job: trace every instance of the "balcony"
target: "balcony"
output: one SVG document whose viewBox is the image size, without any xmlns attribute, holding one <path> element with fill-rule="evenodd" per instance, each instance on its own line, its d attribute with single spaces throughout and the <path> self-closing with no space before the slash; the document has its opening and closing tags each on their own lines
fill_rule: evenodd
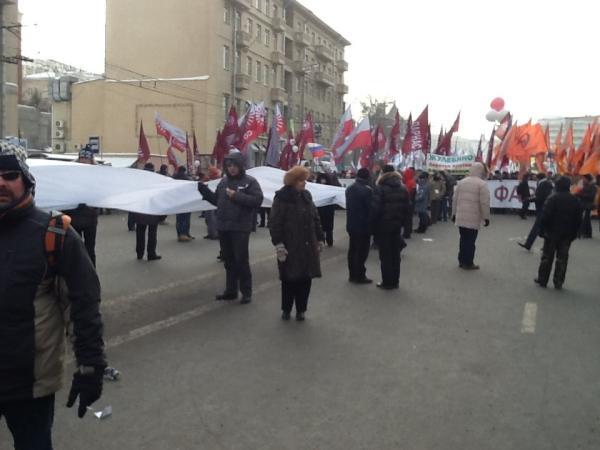
<svg viewBox="0 0 600 450">
<path fill-rule="evenodd" d="M 305 62 L 302 60 L 294 60 L 291 65 L 292 71 L 298 74 L 302 75 L 306 73 L 306 69 Z"/>
<path fill-rule="evenodd" d="M 249 75 L 245 74 L 238 73 L 237 75 L 236 73 L 236 90 L 239 91 L 248 90 L 250 87 L 251 82 L 251 78 Z"/>
<path fill-rule="evenodd" d="M 348 86 L 342 83 L 338 83 L 336 86 L 336 90 L 337 94 L 344 95 L 348 94 L 349 90 Z"/>
<path fill-rule="evenodd" d="M 340 59 L 336 61 L 336 66 L 338 70 L 344 72 L 348 71 L 348 62 L 343 59 Z"/>
<path fill-rule="evenodd" d="M 250 34 L 244 31 L 240 30 L 239 29 L 236 33 L 236 37 L 237 47 L 240 48 L 247 48 L 250 46 L 252 38 Z"/>
<path fill-rule="evenodd" d="M 272 102 L 276 103 L 277 102 L 284 104 L 288 103 L 287 102 L 287 95 L 286 91 L 282 88 L 272 88 L 271 91 L 270 97 Z"/>
<path fill-rule="evenodd" d="M 326 61 L 331 62 L 333 62 L 333 55 L 332 50 L 322 45 L 317 45 L 315 48 L 315 55 L 319 58 Z"/>
<path fill-rule="evenodd" d="M 331 87 L 335 87 L 335 82 L 332 76 L 322 71 L 318 71 L 314 73 L 314 80 L 318 83 Z"/>
<path fill-rule="evenodd" d="M 240 11 L 245 11 L 249 10 L 251 6 L 250 1 L 251 0 L 231 0 L 231 2 L 232 6 L 236 8 Z"/>
<path fill-rule="evenodd" d="M 272 63 L 279 65 L 285 65 L 286 59 L 284 54 L 278 51 L 273 51 L 271 54 L 271 59 Z"/>
<path fill-rule="evenodd" d="M 296 32 L 294 35 L 294 40 L 296 44 L 297 45 L 301 47 L 307 47 L 311 45 L 311 40 L 308 34 L 304 32 Z"/>
<path fill-rule="evenodd" d="M 272 19 L 272 26 L 275 32 L 284 32 L 286 29 L 286 23 L 284 19 L 280 17 L 276 17 Z"/>
</svg>

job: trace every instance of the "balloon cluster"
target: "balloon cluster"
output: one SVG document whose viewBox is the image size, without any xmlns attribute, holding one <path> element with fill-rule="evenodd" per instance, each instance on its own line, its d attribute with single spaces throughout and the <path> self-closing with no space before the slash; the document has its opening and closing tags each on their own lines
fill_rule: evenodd
<svg viewBox="0 0 600 450">
<path fill-rule="evenodd" d="M 500 97 L 498 97 L 493 99 L 490 105 L 491 110 L 486 114 L 486 119 L 491 122 L 500 122 L 507 116 L 508 112 L 505 108 L 505 101 Z"/>
</svg>

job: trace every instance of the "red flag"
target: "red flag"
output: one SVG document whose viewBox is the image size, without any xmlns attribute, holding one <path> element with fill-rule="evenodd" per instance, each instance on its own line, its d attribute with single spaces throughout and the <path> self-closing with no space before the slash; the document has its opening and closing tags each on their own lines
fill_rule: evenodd
<svg viewBox="0 0 600 450">
<path fill-rule="evenodd" d="M 218 166 L 222 166 L 222 163 L 227 150 L 224 143 L 224 134 L 218 129 L 216 140 L 213 148 L 212 159 L 215 160 Z"/>
<path fill-rule="evenodd" d="M 174 148 L 171 146 L 169 146 L 167 152 L 167 159 L 170 165 L 171 165 L 177 170 L 179 166 L 179 163 L 176 156 L 174 152 L 175 152 Z"/>
<path fill-rule="evenodd" d="M 411 151 L 412 145 L 412 114 L 410 114 L 408 119 L 406 131 L 402 147 L 402 154 L 405 155 L 409 155 Z"/>
<path fill-rule="evenodd" d="M 295 143 L 292 132 L 289 130 L 285 146 L 281 152 L 279 163 L 279 167 L 283 170 L 287 171 L 294 165 L 297 158 L 293 151 L 293 146 L 294 148 Z"/>
<path fill-rule="evenodd" d="M 365 117 L 352 132 L 345 141 L 343 145 L 336 150 L 335 159 L 337 163 L 341 162 L 342 157 L 348 152 L 357 149 L 372 149 L 372 138 L 369 118 Z"/>
<path fill-rule="evenodd" d="M 275 117 L 276 125 L 277 132 L 279 136 L 280 137 L 284 136 L 287 132 L 287 124 L 286 126 L 285 120 L 282 114 L 278 103 L 277 105 L 276 103 L 274 117 Z"/>
<path fill-rule="evenodd" d="M 169 123 L 163 120 L 157 112 L 155 115 L 155 122 L 157 133 L 165 138 L 169 144 L 169 147 L 173 147 L 182 152 L 186 151 L 185 150 L 186 142 L 186 133 L 180 129 Z"/>
<path fill-rule="evenodd" d="M 298 145 L 300 155 L 303 154 L 307 144 L 315 142 L 314 133 L 314 126 L 312 116 L 313 115 L 309 112 L 306 116 L 303 126 L 296 139 L 296 145 Z"/>
<path fill-rule="evenodd" d="M 488 146 L 488 150 L 486 158 L 486 164 L 489 170 L 491 170 L 492 164 L 492 160 L 496 130 L 495 126 L 494 126 L 490 139 Z"/>
<path fill-rule="evenodd" d="M 394 156 L 398 154 L 400 149 L 399 147 L 401 126 L 400 121 L 400 116 L 398 110 L 396 113 L 395 120 L 394 124 L 390 133 L 389 145 L 389 149 L 388 154 L 390 159 L 394 158 Z"/>
<path fill-rule="evenodd" d="M 460 113 L 459 113 L 453 125 L 450 130 L 446 133 L 444 135 L 438 143 L 436 149 L 434 153 L 436 154 L 449 156 L 452 152 L 451 147 L 453 134 L 458 131 L 460 118 Z"/>
<path fill-rule="evenodd" d="M 235 107 L 231 106 L 227 119 L 222 131 L 221 136 L 221 142 L 224 147 L 228 150 L 230 146 L 234 146 L 236 143 L 240 129 L 238 121 L 238 115 Z"/>
<path fill-rule="evenodd" d="M 411 129 L 411 152 L 421 151 L 425 154 L 429 153 L 428 152 L 428 144 L 427 146 L 429 128 L 428 111 L 428 104 L 420 115 L 413 123 Z"/>
<path fill-rule="evenodd" d="M 200 154 L 198 145 L 197 140 L 195 134 L 195 130 L 193 133 L 193 155 L 195 162 L 196 160 L 199 161 L 200 159 Z"/>
<path fill-rule="evenodd" d="M 266 111 L 263 104 L 252 104 L 249 111 L 247 113 L 244 124 L 241 131 L 240 150 L 243 154 L 247 151 L 251 143 L 255 141 L 258 137 L 267 131 L 266 122 Z"/>
<path fill-rule="evenodd" d="M 573 127 L 572 121 L 566 133 L 565 141 L 562 148 L 562 151 L 566 159 L 566 173 L 572 174 L 572 162 L 573 154 L 575 150 L 574 146 Z"/>
<path fill-rule="evenodd" d="M 151 155 L 147 139 L 145 135 L 142 122 L 140 122 L 139 142 L 138 147 L 138 162 L 144 163 L 149 160 Z"/>
<path fill-rule="evenodd" d="M 334 152 L 343 144 L 345 140 L 351 133 L 355 126 L 354 121 L 352 117 L 350 105 L 346 110 L 341 118 L 332 143 L 331 151 Z"/>
<path fill-rule="evenodd" d="M 190 146 L 189 139 L 189 138 L 186 132 L 186 154 L 187 172 L 189 176 L 191 176 L 193 172 L 193 155 L 192 150 Z"/>
</svg>

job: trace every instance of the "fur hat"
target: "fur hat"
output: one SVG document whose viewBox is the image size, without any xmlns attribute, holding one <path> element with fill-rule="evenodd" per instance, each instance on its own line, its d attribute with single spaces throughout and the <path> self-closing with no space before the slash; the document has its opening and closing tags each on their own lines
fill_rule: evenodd
<svg viewBox="0 0 600 450">
<path fill-rule="evenodd" d="M 295 185 L 298 181 L 305 181 L 309 178 L 310 174 L 309 170 L 304 167 L 300 166 L 295 166 L 286 172 L 284 179 L 284 186 L 291 186 Z"/>
<path fill-rule="evenodd" d="M 35 188 L 35 179 L 29 170 L 29 166 L 27 164 L 27 151 L 22 147 L 4 142 L 0 142 L 0 169 L 7 170 L 13 170 L 22 172 L 25 185 L 30 189 Z"/>
</svg>

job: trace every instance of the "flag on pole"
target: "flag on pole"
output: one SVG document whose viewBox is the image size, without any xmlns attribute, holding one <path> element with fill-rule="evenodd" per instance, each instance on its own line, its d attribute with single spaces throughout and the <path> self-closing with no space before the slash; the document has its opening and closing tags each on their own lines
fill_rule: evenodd
<svg viewBox="0 0 600 450">
<path fill-rule="evenodd" d="M 425 154 L 429 153 L 428 152 L 427 146 L 428 134 L 428 127 L 429 123 L 428 114 L 428 104 L 418 117 L 412 124 L 411 131 L 411 152 L 421 151 Z"/>
<path fill-rule="evenodd" d="M 155 123 L 157 131 L 159 135 L 164 137 L 169 144 L 169 147 L 173 147 L 181 152 L 186 152 L 186 133 L 182 130 L 167 122 L 163 120 L 157 112 L 155 115 Z"/>
<path fill-rule="evenodd" d="M 402 154 L 405 155 L 409 155 L 411 151 L 412 145 L 412 112 L 409 116 L 407 124 L 406 131 L 402 147 Z"/>
<path fill-rule="evenodd" d="M 281 153 L 279 161 L 279 168 L 286 171 L 290 169 L 295 163 L 296 156 L 294 154 L 293 149 L 295 142 L 293 135 L 293 131 L 289 130 L 285 145 Z"/>
<path fill-rule="evenodd" d="M 323 145 L 315 143 L 308 143 L 308 148 L 313 158 L 319 158 L 325 156 L 325 151 Z"/>
<path fill-rule="evenodd" d="M 312 115 L 310 111 L 306 116 L 303 126 L 296 139 L 296 145 L 298 145 L 300 155 L 302 155 L 308 143 L 311 143 L 315 141 L 314 131 L 314 127 Z"/>
<path fill-rule="evenodd" d="M 352 132 L 347 138 L 342 146 L 339 147 L 335 152 L 335 159 L 336 163 L 340 163 L 344 155 L 348 152 L 357 149 L 364 149 L 372 147 L 372 142 L 370 122 L 368 117 L 365 117 Z"/>
<path fill-rule="evenodd" d="M 495 126 L 494 125 L 492 132 L 489 143 L 488 144 L 488 149 L 486 159 L 486 164 L 488 168 L 488 170 L 491 170 L 492 164 L 492 160 L 496 130 Z"/>
<path fill-rule="evenodd" d="M 452 153 L 452 138 L 454 133 L 458 131 L 459 127 L 460 117 L 460 111 L 454 123 L 448 132 L 445 133 L 438 143 L 434 152 L 436 154 L 448 156 Z"/>
<path fill-rule="evenodd" d="M 279 137 L 284 137 L 287 132 L 287 126 L 284 118 L 281 112 L 280 107 L 278 102 L 275 107 L 274 118 L 276 122 L 276 129 Z"/>
<path fill-rule="evenodd" d="M 186 134 L 186 163 L 187 173 L 190 177 L 193 173 L 193 155 L 191 147 L 190 148 L 189 137 L 187 133 Z"/>
<path fill-rule="evenodd" d="M 265 158 L 265 165 L 273 167 L 280 167 L 280 144 L 279 123 L 279 119 L 276 113 L 273 117 L 272 123 L 268 137 L 266 157 Z"/>
<path fill-rule="evenodd" d="M 331 151 L 334 152 L 343 144 L 345 140 L 351 133 L 355 126 L 354 121 L 352 118 L 351 107 L 349 106 L 341 117 L 340 122 L 336 131 L 331 148 Z"/>
<path fill-rule="evenodd" d="M 476 162 L 483 162 L 483 148 L 482 150 L 483 135 L 481 135 L 480 138 L 478 145 L 478 147 L 475 159 Z"/>
<path fill-rule="evenodd" d="M 400 115 L 398 111 L 396 111 L 395 121 L 390 133 L 388 148 L 388 152 L 387 153 L 390 160 L 394 158 L 400 151 L 400 136 L 401 128 L 400 119 Z"/>
<path fill-rule="evenodd" d="M 138 162 L 144 163 L 148 161 L 151 155 L 148 142 L 144 132 L 143 125 L 140 121 L 139 141 L 138 148 Z"/>
<path fill-rule="evenodd" d="M 200 159 L 200 153 L 196 137 L 195 132 L 194 130 L 193 133 L 193 156 L 195 161 L 199 161 Z"/>
</svg>

